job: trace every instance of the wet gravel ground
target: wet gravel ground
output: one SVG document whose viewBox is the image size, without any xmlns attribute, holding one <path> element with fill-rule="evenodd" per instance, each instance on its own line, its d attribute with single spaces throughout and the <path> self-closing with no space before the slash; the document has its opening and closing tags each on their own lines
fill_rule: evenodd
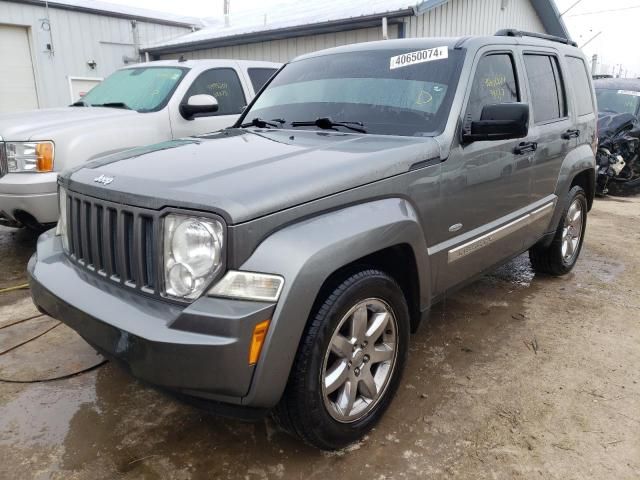
<svg viewBox="0 0 640 480">
<path fill-rule="evenodd" d="M 598 199 L 589 220 L 585 247 L 575 271 L 563 279 L 534 276 L 524 255 L 454 295 L 434 309 L 431 320 L 412 339 L 410 358 L 400 391 L 380 425 L 362 441 L 334 454 L 317 451 L 282 433 L 269 421 L 247 423 L 217 418 L 183 404 L 130 378 L 115 366 L 108 363 L 67 379 L 35 383 L 0 383 L 0 478 L 122 479 L 281 478 L 305 479 L 333 477 L 379 479 L 401 478 L 546 479 L 640 479 L 640 199 Z M 25 282 L 24 267 L 36 241 L 32 235 L 0 228 L 0 289 Z M 0 352 L 14 321 L 35 315 L 26 290 L 0 294 Z M 66 349 L 48 333 L 40 337 L 40 350 L 32 355 L 34 363 L 74 362 L 77 345 Z M 6 355 L 0 354 L 0 375 Z M 29 328 L 44 328 L 43 320 Z"/>
</svg>

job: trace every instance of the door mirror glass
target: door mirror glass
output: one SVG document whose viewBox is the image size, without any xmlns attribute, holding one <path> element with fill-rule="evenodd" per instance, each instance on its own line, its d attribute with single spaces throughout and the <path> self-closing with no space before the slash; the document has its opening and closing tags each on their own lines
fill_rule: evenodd
<svg viewBox="0 0 640 480">
<path fill-rule="evenodd" d="M 189 97 L 188 100 L 180 105 L 180 114 L 186 119 L 190 120 L 199 114 L 205 114 L 217 112 L 219 107 L 217 99 L 214 96 L 206 94 L 197 94 Z"/>
<path fill-rule="evenodd" d="M 522 138 L 528 136 L 529 116 L 529 105 L 524 103 L 515 103 L 506 103 L 485 105 L 482 109 L 480 120 L 471 122 L 463 133 L 463 142 L 468 142 L 488 140 L 502 140 Z"/>
</svg>

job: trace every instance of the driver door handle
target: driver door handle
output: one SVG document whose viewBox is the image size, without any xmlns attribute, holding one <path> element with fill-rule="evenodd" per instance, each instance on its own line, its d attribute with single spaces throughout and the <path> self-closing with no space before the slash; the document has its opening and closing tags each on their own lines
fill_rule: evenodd
<svg viewBox="0 0 640 480">
<path fill-rule="evenodd" d="M 521 142 L 519 145 L 514 148 L 514 153 L 518 155 L 521 155 L 527 153 L 533 152 L 537 150 L 537 142 Z"/>
<path fill-rule="evenodd" d="M 580 133 L 580 130 L 576 129 L 570 129 L 561 134 L 562 139 L 568 140 L 575 137 L 579 137 Z"/>
</svg>

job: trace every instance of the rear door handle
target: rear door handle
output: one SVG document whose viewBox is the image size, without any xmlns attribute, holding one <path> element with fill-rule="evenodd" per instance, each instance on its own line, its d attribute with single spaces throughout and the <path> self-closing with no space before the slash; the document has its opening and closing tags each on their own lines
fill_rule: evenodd
<svg viewBox="0 0 640 480">
<path fill-rule="evenodd" d="M 514 153 L 518 155 L 521 155 L 527 153 L 533 152 L 537 150 L 537 145 L 539 145 L 535 142 L 521 142 L 519 145 L 514 148 Z"/>
<path fill-rule="evenodd" d="M 579 137 L 580 133 L 580 130 L 576 129 L 570 129 L 563 133 L 562 132 L 561 138 L 567 140 L 568 140 L 575 137 Z"/>
</svg>

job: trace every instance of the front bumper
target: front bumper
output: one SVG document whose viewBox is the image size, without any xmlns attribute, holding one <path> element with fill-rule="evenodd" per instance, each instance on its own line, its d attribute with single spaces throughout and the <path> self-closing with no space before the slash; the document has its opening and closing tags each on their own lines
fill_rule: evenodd
<svg viewBox="0 0 640 480">
<path fill-rule="evenodd" d="M 39 237 L 37 253 L 30 260 L 28 269 L 33 299 L 36 305 L 49 315 L 62 321 L 78 332 L 84 339 L 107 357 L 117 359 L 127 367 L 133 375 L 147 382 L 182 393 L 227 403 L 240 405 L 251 384 L 254 368 L 248 364 L 249 345 L 254 326 L 273 315 L 274 304 L 203 297 L 186 307 L 127 291 L 125 287 L 112 285 L 89 273 L 76 268 L 63 252 L 60 239 L 50 231 Z"/>
<path fill-rule="evenodd" d="M 55 223 L 58 218 L 57 187 L 57 173 L 9 173 L 0 179 L 0 218 L 4 217 L 10 222 L 21 223 L 19 212 L 26 212 L 40 225 Z"/>
</svg>

